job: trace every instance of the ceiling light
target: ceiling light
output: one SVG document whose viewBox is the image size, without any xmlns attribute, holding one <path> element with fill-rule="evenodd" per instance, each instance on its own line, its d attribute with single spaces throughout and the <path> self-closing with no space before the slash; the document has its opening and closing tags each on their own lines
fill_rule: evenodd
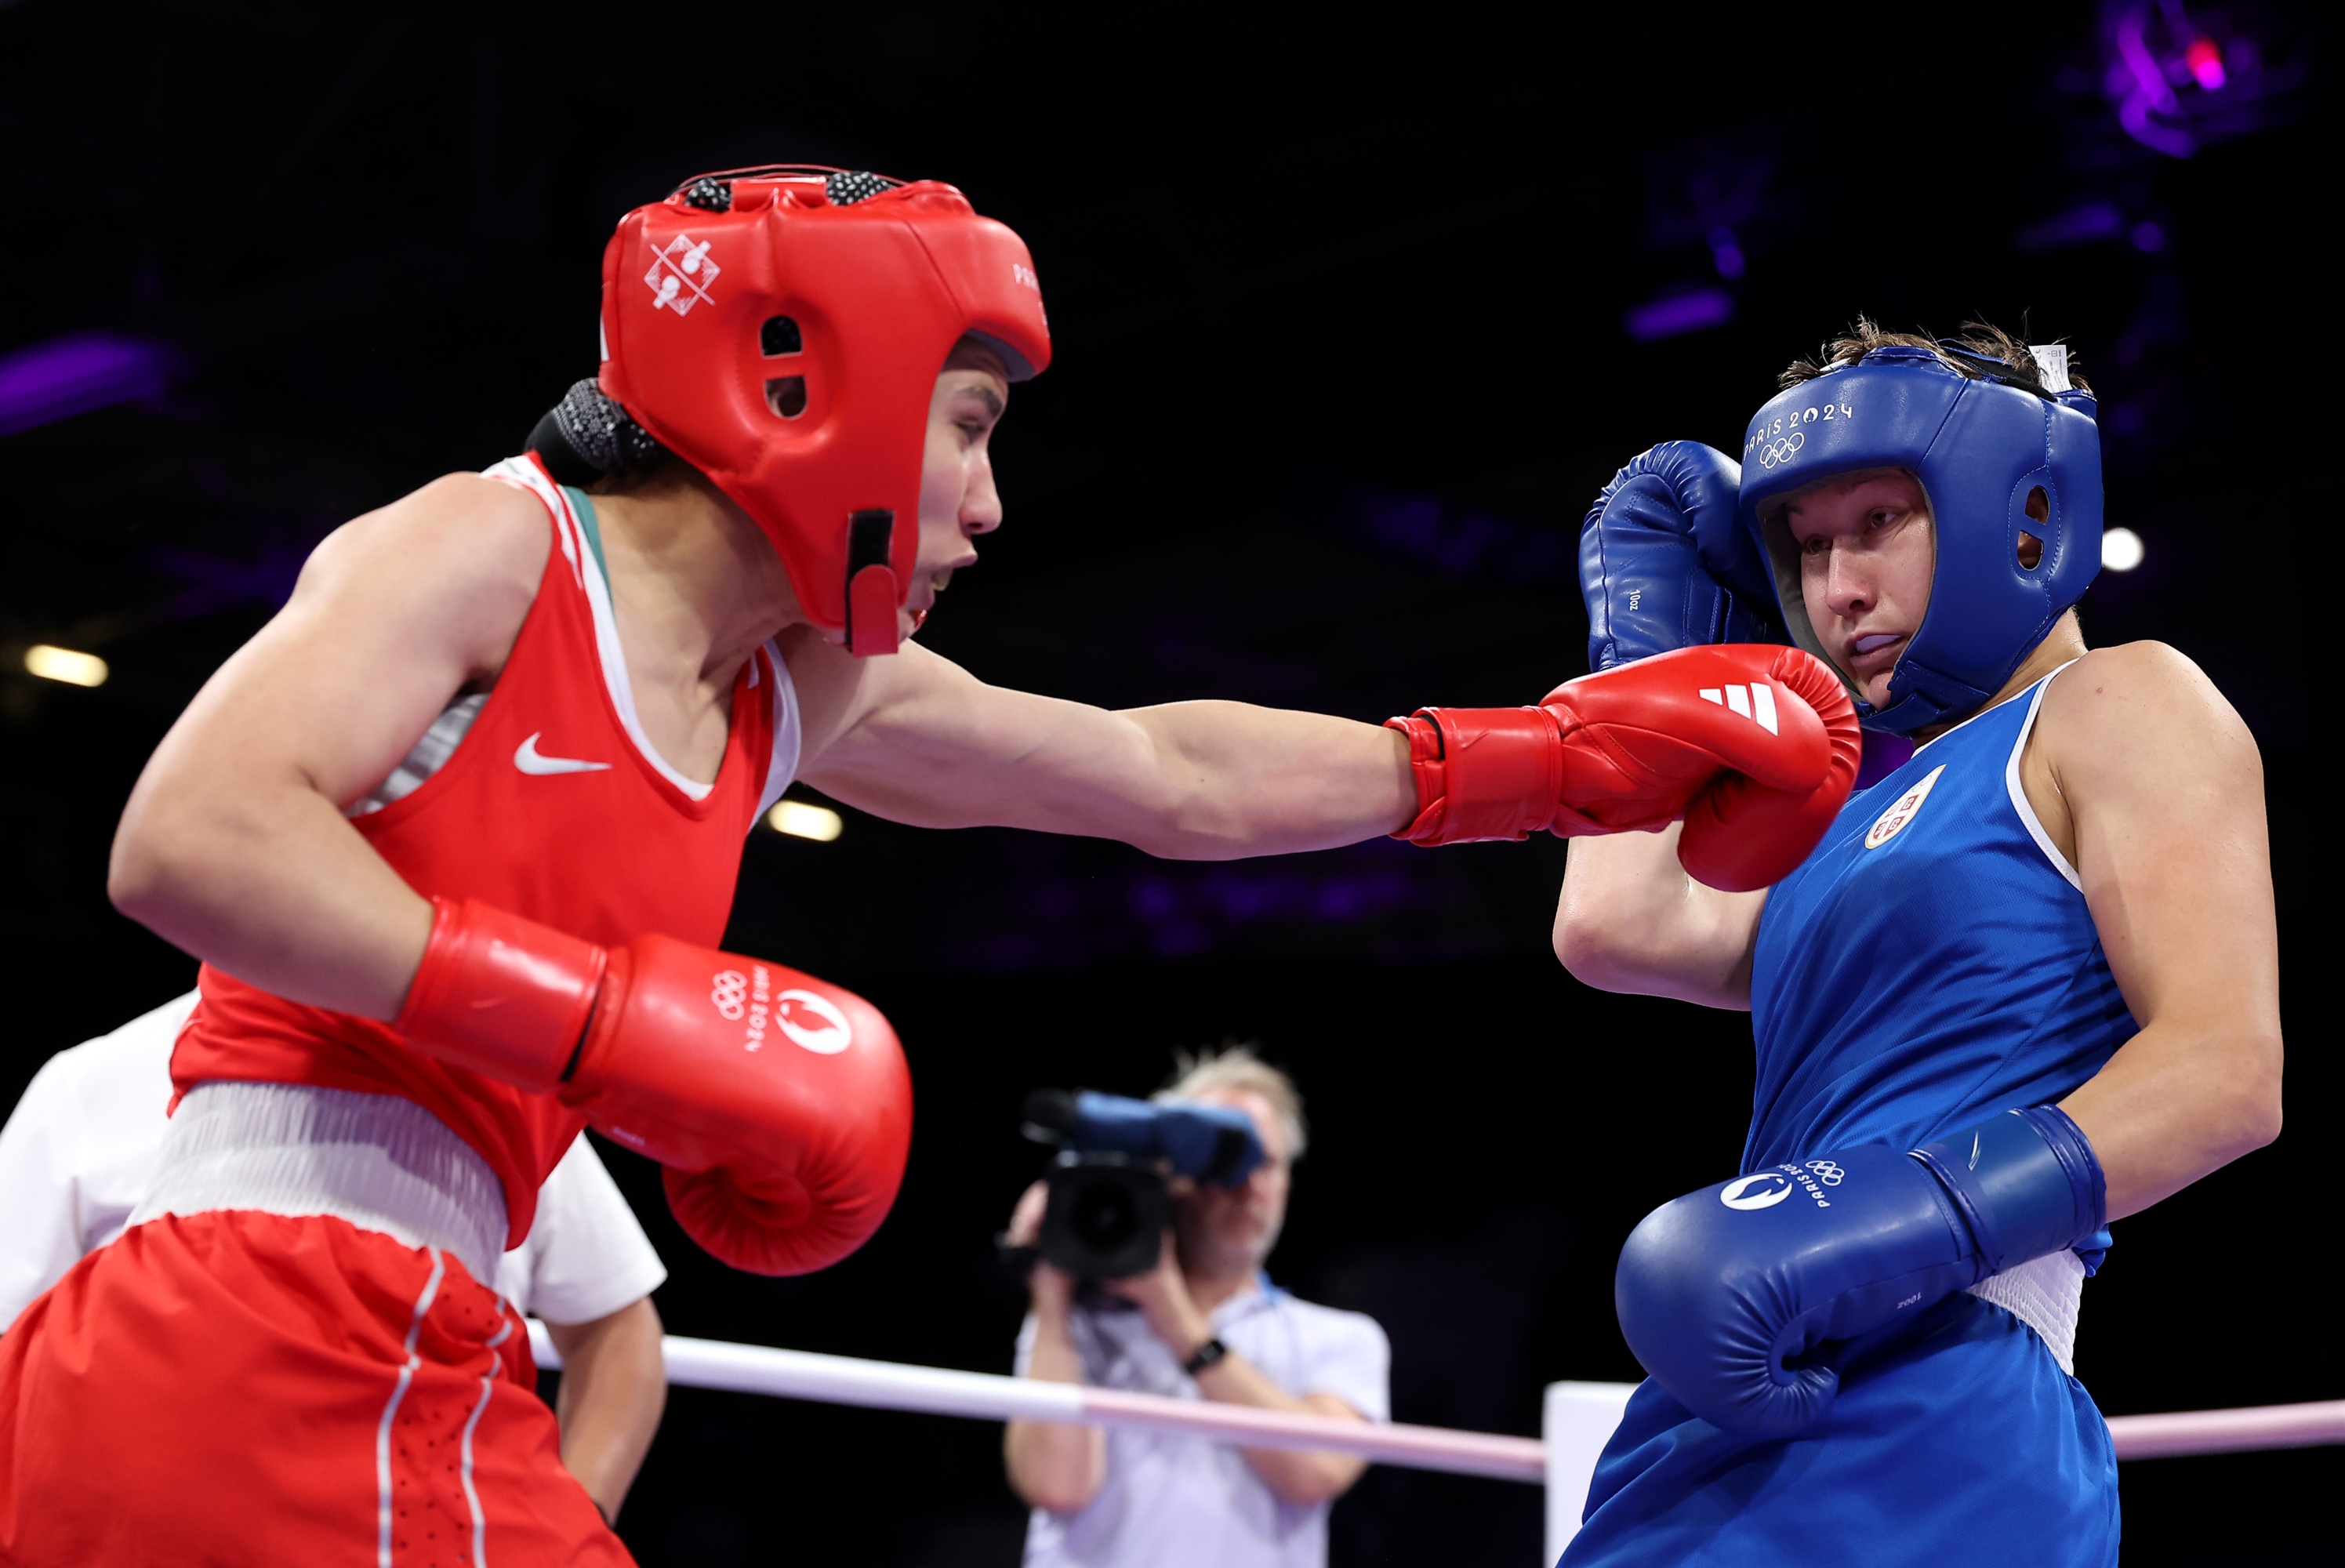
<svg viewBox="0 0 2345 1568">
<path fill-rule="evenodd" d="M 26 649 L 23 656 L 24 668 L 30 673 L 43 679 L 85 687 L 97 687 L 108 679 L 109 670 L 106 661 L 95 655 L 46 644 L 36 644 Z"/>
<path fill-rule="evenodd" d="M 803 802 L 786 800 L 776 804 L 766 816 L 766 824 L 777 833 L 820 842 L 830 842 L 839 837 L 843 830 L 843 819 L 838 813 L 825 807 Z"/>
</svg>

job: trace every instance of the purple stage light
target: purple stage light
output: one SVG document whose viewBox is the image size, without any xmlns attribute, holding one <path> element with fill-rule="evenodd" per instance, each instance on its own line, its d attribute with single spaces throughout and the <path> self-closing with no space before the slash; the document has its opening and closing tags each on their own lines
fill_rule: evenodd
<svg viewBox="0 0 2345 1568">
<path fill-rule="evenodd" d="M 2185 61 L 2199 86 L 2210 92 L 2220 90 L 2227 83 L 2228 76 L 2219 48 L 2211 38 L 2201 35 L 2186 51 Z"/>
<path fill-rule="evenodd" d="M 1711 229 L 1708 237 L 1715 268 L 1721 278 L 1730 281 L 1741 280 L 1747 269 L 1746 258 L 1734 232 L 1731 228 L 1721 226 Z"/>
<path fill-rule="evenodd" d="M 2112 202 L 2096 201 L 2025 226 L 2015 231 L 2013 238 L 2015 248 L 2024 252 L 2047 251 L 2114 238 L 2125 231 L 2124 213 Z"/>
<path fill-rule="evenodd" d="M 105 333 L 76 334 L 29 347 L 0 359 L 0 437 L 127 400 L 157 398 L 166 390 L 168 354 L 160 345 Z"/>
<path fill-rule="evenodd" d="M 306 547 L 296 549 L 272 542 L 249 560 L 237 560 L 171 544 L 157 545 L 147 552 L 143 563 L 151 570 L 178 578 L 188 586 L 175 600 L 188 614 L 205 613 L 211 608 L 231 605 L 264 605 L 279 608 L 289 600 L 306 556 Z"/>
<path fill-rule="evenodd" d="M 2167 238 L 2161 227 L 2153 222 L 2145 220 L 2134 227 L 2130 233 L 2130 241 L 2136 249 L 2146 254 L 2157 252 L 2165 247 Z"/>
<path fill-rule="evenodd" d="M 2107 0 L 2105 10 L 2106 64 L 2104 84 L 2125 133 L 2147 147 L 2172 157 L 2189 157 L 2206 145 L 2258 129 L 2281 110 L 2273 96 L 2289 97 L 2301 83 L 2302 68 L 2285 65 L 2275 73 L 2255 38 L 2231 31 L 2220 41 L 2192 21 L 2181 0 Z"/>
<path fill-rule="evenodd" d="M 2119 17 L 2114 33 L 2117 58 L 2109 76 L 2117 98 L 2120 126 L 2135 140 L 2154 150 L 2180 159 L 2191 157 L 2197 149 L 2196 138 L 2168 121 L 2182 117 L 2181 106 L 2147 38 L 2146 8 L 2128 10 Z"/>
<path fill-rule="evenodd" d="M 1731 298 L 1723 289 L 1707 288 L 1669 296 L 1634 308 L 1624 314 L 1623 326 L 1630 337 L 1640 341 L 1653 341 L 1721 325 L 1731 319 L 1735 311 Z"/>
<path fill-rule="evenodd" d="M 1501 575 L 1517 583 L 1568 583 L 1577 581 L 1577 536 L 1548 526 L 1473 508 L 1453 506 L 1432 495 L 1391 494 L 1356 484 L 1349 487 L 1350 509 L 1342 524 L 1347 535 L 1365 537 L 1385 549 L 1428 563 L 1445 572 L 1460 576 Z"/>
</svg>

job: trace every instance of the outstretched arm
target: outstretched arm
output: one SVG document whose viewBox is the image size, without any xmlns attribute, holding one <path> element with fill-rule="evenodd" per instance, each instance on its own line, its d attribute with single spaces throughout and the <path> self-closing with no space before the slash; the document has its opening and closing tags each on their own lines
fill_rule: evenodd
<svg viewBox="0 0 2345 1568">
<path fill-rule="evenodd" d="M 1190 702 L 1118 713 L 989 686 L 918 646 L 851 670 L 838 649 L 802 637 L 785 652 L 800 691 L 807 738 L 800 772 L 812 783 L 878 814 L 923 826 L 1003 825 L 1119 839 L 1166 858 L 1217 859 L 1325 848 L 1403 830 L 1421 845 L 1518 838 L 1542 828 L 1574 836 L 1687 823 L 1676 847 L 1686 867 L 1717 888 L 1765 886 L 1798 864 L 1832 818 L 1856 772 L 1857 728 L 1848 701 L 1824 665 L 1806 653 L 1773 645 L 1690 648 L 1564 684 L 1530 707 L 1422 710 L 1401 729 L 1225 702 Z"/>
<path fill-rule="evenodd" d="M 1166 858 L 1213 859 L 1332 847 L 1403 829 L 1416 814 L 1416 795 L 1403 735 L 1373 724 L 1231 702 L 1191 702 L 1120 712 L 988 685 L 916 643 L 891 657 L 858 662 L 810 636 L 785 643 L 804 704 L 807 739 L 801 775 L 826 793 L 879 816 L 926 827 L 1003 825 L 1119 839 Z"/>
<path fill-rule="evenodd" d="M 2192 663 L 2164 644 L 2138 643 L 2093 652 L 2052 684 L 2023 772 L 2038 814 L 2076 866 L 2099 937 L 2125 1000 L 2141 1028 L 2093 1078 L 2061 1104 L 2090 1140 L 2105 1173 L 2110 1219 L 2145 1209 L 2279 1135 L 2283 1052 L 2278 1005 L 2277 938 L 2260 761 L 2254 741 L 2234 710 Z"/>
</svg>

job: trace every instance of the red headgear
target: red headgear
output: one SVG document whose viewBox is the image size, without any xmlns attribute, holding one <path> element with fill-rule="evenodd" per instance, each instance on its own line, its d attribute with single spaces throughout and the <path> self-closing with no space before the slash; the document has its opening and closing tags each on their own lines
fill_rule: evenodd
<svg viewBox="0 0 2345 1568">
<path fill-rule="evenodd" d="M 807 617 L 825 629 L 844 632 L 855 655 L 893 652 L 916 559 L 922 458 L 933 385 L 956 341 L 974 333 L 1000 350 L 1014 381 L 1045 369 L 1051 349 L 1036 275 L 1027 248 L 1007 227 L 980 217 L 956 187 L 797 166 L 771 166 L 701 177 L 623 218 L 604 254 L 601 389 L 656 440 L 704 473 L 760 523 L 777 549 Z"/>
</svg>

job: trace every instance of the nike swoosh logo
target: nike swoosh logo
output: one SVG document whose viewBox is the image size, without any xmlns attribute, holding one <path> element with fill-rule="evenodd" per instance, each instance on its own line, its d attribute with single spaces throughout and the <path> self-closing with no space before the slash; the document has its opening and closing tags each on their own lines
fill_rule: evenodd
<svg viewBox="0 0 2345 1568">
<path fill-rule="evenodd" d="M 523 742 L 514 753 L 513 763 L 519 771 L 529 775 L 553 775 L 607 770 L 612 764 L 601 762 L 543 755 L 536 748 L 542 733 L 533 733 Z"/>
</svg>

